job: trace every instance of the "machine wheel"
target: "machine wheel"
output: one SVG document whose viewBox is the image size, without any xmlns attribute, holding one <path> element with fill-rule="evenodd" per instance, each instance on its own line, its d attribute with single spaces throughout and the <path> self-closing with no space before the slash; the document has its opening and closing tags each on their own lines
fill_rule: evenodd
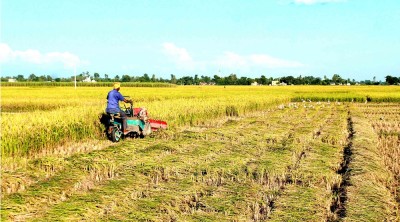
<svg viewBox="0 0 400 222">
<path fill-rule="evenodd" d="M 122 135 L 122 132 L 116 127 L 115 126 L 111 133 L 111 138 L 113 142 L 119 142 L 120 139 Z"/>
</svg>

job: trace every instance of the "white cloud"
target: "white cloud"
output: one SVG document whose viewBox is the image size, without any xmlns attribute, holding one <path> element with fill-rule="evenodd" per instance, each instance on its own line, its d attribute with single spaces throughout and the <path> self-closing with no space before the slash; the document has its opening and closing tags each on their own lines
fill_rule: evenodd
<svg viewBox="0 0 400 222">
<path fill-rule="evenodd" d="M 13 52 L 11 48 L 6 44 L 2 43 L 0 43 L 0 63 L 4 63 L 9 61 L 13 59 Z"/>
<path fill-rule="evenodd" d="M 192 62 L 192 58 L 191 57 L 185 48 L 180 48 L 175 45 L 176 44 L 170 43 L 165 43 L 163 44 L 164 52 L 175 60 L 179 61 L 180 62 Z"/>
<path fill-rule="evenodd" d="M 41 53 L 40 51 L 32 49 L 28 49 L 24 51 L 12 50 L 8 45 L 4 43 L 0 43 L 0 63 L 6 63 L 12 61 L 19 61 L 36 64 L 42 64 L 61 63 L 67 68 L 71 68 L 78 65 L 82 63 L 79 57 L 71 53 L 67 52 L 59 52 Z"/>
<path fill-rule="evenodd" d="M 200 70 L 205 68 L 203 67 L 211 68 L 209 67 L 214 67 L 218 69 L 222 68 L 229 70 L 245 71 L 255 69 L 271 69 L 294 68 L 300 68 L 306 66 L 298 61 L 292 61 L 274 57 L 266 54 L 259 54 L 241 55 L 237 53 L 229 51 L 225 52 L 221 55 L 204 61 L 194 61 L 188 52 L 185 48 L 181 48 L 172 43 L 163 43 L 163 49 L 164 53 L 168 56 L 171 61 L 175 63 L 178 68 L 188 70 Z"/>
<path fill-rule="evenodd" d="M 302 4 L 309 5 L 323 3 L 328 3 L 343 2 L 347 0 L 294 0 L 294 3 L 298 4 Z"/>
<path fill-rule="evenodd" d="M 277 58 L 264 54 L 255 54 L 249 56 L 250 61 L 254 64 L 264 66 L 270 68 L 296 68 L 305 66 L 302 63 L 295 61 L 286 60 Z"/>
<path fill-rule="evenodd" d="M 185 48 L 181 48 L 176 46 L 174 43 L 170 43 L 166 42 L 167 43 L 163 43 L 163 50 L 164 52 L 169 58 L 171 60 L 176 64 L 178 68 L 183 69 L 192 70 L 195 68 L 195 64 L 192 58 L 189 54 Z"/>
<path fill-rule="evenodd" d="M 248 60 L 244 57 L 240 55 L 233 52 L 225 52 L 224 55 L 217 58 L 217 62 L 216 63 L 221 66 L 231 68 L 239 67 L 243 67 L 248 66 Z"/>
<path fill-rule="evenodd" d="M 225 54 L 217 59 L 217 64 L 224 67 L 233 68 L 246 68 L 257 67 L 274 69 L 279 68 L 297 68 L 305 66 L 301 62 L 287 60 L 276 58 L 266 54 L 255 54 L 247 55 L 243 56 L 232 52 L 225 52 Z"/>
<path fill-rule="evenodd" d="M 12 56 L 13 59 L 18 58 L 24 61 L 31 63 L 39 64 L 43 63 L 44 57 L 38 50 L 27 49 L 29 50 L 23 51 L 12 51 Z"/>
<path fill-rule="evenodd" d="M 77 56 L 68 52 L 62 52 L 64 53 L 57 52 L 53 52 L 51 53 L 47 53 L 45 59 L 46 57 L 47 62 L 51 62 L 49 63 L 56 62 L 61 62 L 67 67 L 73 67 L 81 63 L 80 58 Z"/>
</svg>

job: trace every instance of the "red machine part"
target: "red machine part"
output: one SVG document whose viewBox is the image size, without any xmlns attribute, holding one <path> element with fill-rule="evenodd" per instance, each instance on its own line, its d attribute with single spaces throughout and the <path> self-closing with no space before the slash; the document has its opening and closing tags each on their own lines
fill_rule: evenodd
<svg viewBox="0 0 400 222">
<path fill-rule="evenodd" d="M 133 113 L 134 116 L 138 116 L 140 111 L 143 109 L 141 108 L 133 108 L 134 115 Z M 146 110 L 146 114 L 147 116 L 147 112 Z"/>
<path fill-rule="evenodd" d="M 166 129 L 167 127 L 167 123 L 165 121 L 159 120 L 150 119 L 147 121 L 149 121 L 152 131 L 156 131 L 161 128 L 162 129 Z"/>
<path fill-rule="evenodd" d="M 167 127 L 167 123 L 165 121 L 152 119 L 148 119 L 148 121 L 150 124 L 152 131 L 157 131 L 159 129 L 166 129 Z M 134 116 L 139 116 L 139 115 L 142 110 L 142 108 L 133 108 Z M 148 116 L 147 110 L 145 110 L 145 115 Z"/>
</svg>

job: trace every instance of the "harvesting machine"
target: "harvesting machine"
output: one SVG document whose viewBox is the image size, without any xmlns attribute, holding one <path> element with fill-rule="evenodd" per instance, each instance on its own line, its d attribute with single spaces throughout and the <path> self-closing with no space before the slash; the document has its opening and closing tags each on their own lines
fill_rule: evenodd
<svg viewBox="0 0 400 222">
<path fill-rule="evenodd" d="M 110 139 L 114 142 L 119 142 L 121 138 L 128 137 L 136 138 L 138 137 L 143 138 L 147 135 L 151 134 L 152 132 L 167 128 L 167 122 L 160 120 L 150 119 L 146 108 L 134 108 L 132 102 L 128 107 L 124 102 L 124 110 L 127 115 L 127 127 L 125 135 L 124 132 L 122 119 L 119 113 L 107 113 L 105 117 L 106 119 L 103 123 L 106 127 L 106 133 L 109 139 Z"/>
</svg>

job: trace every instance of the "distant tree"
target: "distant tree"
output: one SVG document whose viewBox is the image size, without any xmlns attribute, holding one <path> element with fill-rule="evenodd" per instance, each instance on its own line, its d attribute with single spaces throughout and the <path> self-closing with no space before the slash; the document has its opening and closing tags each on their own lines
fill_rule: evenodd
<svg viewBox="0 0 400 222">
<path fill-rule="evenodd" d="M 177 82 L 176 76 L 173 74 L 171 74 L 171 78 L 170 81 L 172 84 L 176 84 Z"/>
<path fill-rule="evenodd" d="M 238 85 L 252 85 L 250 84 L 254 82 L 254 81 L 253 79 L 245 77 L 242 77 L 238 79 L 237 82 Z"/>
<path fill-rule="evenodd" d="M 389 76 L 391 75 L 389 75 L 385 77 L 386 81 L 387 84 L 390 85 L 394 85 L 400 83 L 400 78 Z"/>
<path fill-rule="evenodd" d="M 76 81 L 79 82 L 83 81 L 85 77 L 84 78 L 85 73 L 83 72 L 77 76 L 76 77 Z"/>
<path fill-rule="evenodd" d="M 214 75 L 213 79 L 211 80 L 214 82 L 218 85 L 223 85 L 224 83 L 225 82 L 221 81 L 221 77 L 217 76 L 219 75 Z"/>
<path fill-rule="evenodd" d="M 192 85 L 194 84 L 194 80 L 193 77 L 187 76 L 185 76 L 181 78 L 177 81 L 178 84 L 185 85 Z"/>
<path fill-rule="evenodd" d="M 210 83 L 211 82 L 211 78 L 207 76 L 203 76 L 203 74 L 200 79 L 200 82 Z"/>
<path fill-rule="evenodd" d="M 313 80 L 311 82 L 312 85 L 321 85 L 322 83 L 322 79 L 318 77 L 317 78 L 313 78 Z"/>
<path fill-rule="evenodd" d="M 297 85 L 304 85 L 305 83 L 303 78 L 302 75 L 299 75 L 296 79 L 295 77 L 294 84 Z"/>
<path fill-rule="evenodd" d="M 42 75 L 38 77 L 38 81 L 42 82 L 47 81 L 47 79 L 45 75 Z"/>
<path fill-rule="evenodd" d="M 38 77 L 34 74 L 33 73 L 29 75 L 28 80 L 31 81 L 37 81 L 38 79 Z"/>
<path fill-rule="evenodd" d="M 109 78 L 108 74 L 104 74 L 104 81 L 106 82 L 110 82 L 111 80 Z"/>
<path fill-rule="evenodd" d="M 169 82 L 173 84 L 193 85 L 203 83 L 214 83 L 218 85 L 249 85 L 255 81 L 260 84 L 267 85 L 271 84 L 274 79 L 288 84 L 301 85 L 327 85 L 333 82 L 336 84 L 345 84 L 349 83 L 353 85 L 357 82 L 354 79 L 350 80 L 350 78 L 342 79 L 339 74 L 334 74 L 331 80 L 326 77 L 326 75 L 322 78 L 310 76 L 305 76 L 299 75 L 298 77 L 286 76 L 275 78 L 270 77 L 268 78 L 264 75 L 254 79 L 246 77 L 242 77 L 238 78 L 236 74 L 232 73 L 229 76 L 223 77 L 216 75 L 212 77 L 196 74 L 193 77 L 189 76 L 185 76 L 179 79 L 172 73 L 170 79 L 156 78 L 156 74 L 152 74 L 151 79 L 147 73 L 145 73 L 141 76 L 136 76 L 122 75 L 121 79 L 117 74 L 114 78 L 109 78 L 109 74 L 104 74 L 104 78 L 101 78 L 99 73 L 93 73 L 95 81 L 109 82 L 113 81 L 130 82 L 136 81 L 143 82 Z M 25 79 L 23 75 L 19 75 L 13 78 L 20 82 L 28 80 L 29 81 L 53 81 L 64 82 L 73 81 L 75 77 L 67 78 L 53 78 L 49 75 L 45 75 L 37 76 L 33 73 Z M 388 75 L 386 78 L 386 84 L 398 84 L 400 80 L 399 78 Z M 382 84 L 382 81 L 377 82 L 375 75 L 372 80 L 365 80 L 360 82 L 360 84 L 369 85 L 375 84 L 376 85 Z M 90 76 L 89 70 L 76 76 L 77 81 L 81 81 Z M 9 77 L 2 77 L 0 81 L 8 81 Z"/>
<path fill-rule="evenodd" d="M 94 80 L 96 81 L 100 81 L 100 74 L 96 72 L 94 74 Z"/>
<path fill-rule="evenodd" d="M 148 74 L 146 72 L 145 74 L 144 72 L 143 77 L 144 82 L 150 82 L 150 78 Z"/>
<path fill-rule="evenodd" d="M 32 74 L 29 75 L 28 80 L 30 81 L 34 81 L 34 80 L 36 77 L 36 75 L 32 73 Z"/>
<path fill-rule="evenodd" d="M 131 81 L 131 77 L 128 75 L 123 75 L 121 79 L 121 82 L 130 82 Z"/>
<path fill-rule="evenodd" d="M 373 84 L 371 80 L 366 80 L 359 82 L 363 85 L 372 85 Z"/>
<path fill-rule="evenodd" d="M 225 79 L 225 84 L 228 85 L 237 85 L 237 79 L 238 81 L 236 74 L 232 74 L 234 73 L 231 74 L 227 77 Z"/>
<path fill-rule="evenodd" d="M 25 80 L 25 79 L 23 75 L 17 75 L 16 80 L 20 82 L 26 81 Z"/>
<path fill-rule="evenodd" d="M 310 76 L 306 76 L 302 78 L 301 77 L 301 81 L 300 84 L 304 85 L 308 85 L 312 84 L 312 83 L 314 79 L 314 77 Z"/>
<path fill-rule="evenodd" d="M 332 77 L 332 82 L 334 82 L 336 84 L 342 83 L 342 79 L 339 74 L 334 74 Z"/>
<path fill-rule="evenodd" d="M 1 78 L 0 76 L 1 82 L 6 82 L 12 77 L 7 76 L 5 77 L 1 76 Z"/>
<path fill-rule="evenodd" d="M 286 76 L 288 77 L 284 77 L 280 78 L 280 82 L 283 82 L 289 85 L 294 84 L 295 84 L 295 78 L 292 76 Z"/>
<path fill-rule="evenodd" d="M 261 75 L 260 80 L 259 78 L 259 83 L 263 85 L 267 85 L 267 77 L 266 79 L 265 75 Z"/>
</svg>

